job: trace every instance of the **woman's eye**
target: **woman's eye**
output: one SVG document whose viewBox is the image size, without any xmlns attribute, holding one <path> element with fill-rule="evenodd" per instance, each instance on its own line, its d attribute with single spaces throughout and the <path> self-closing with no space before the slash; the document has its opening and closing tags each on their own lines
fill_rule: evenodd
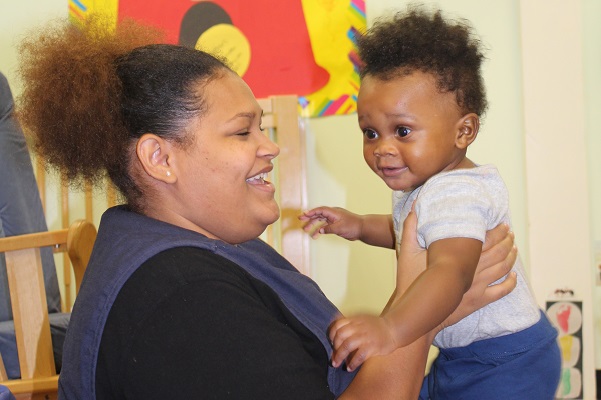
<svg viewBox="0 0 601 400">
<path fill-rule="evenodd" d="M 409 128 L 401 126 L 396 129 L 396 134 L 401 137 L 404 137 L 408 135 L 411 131 Z"/>
<path fill-rule="evenodd" d="M 363 129 L 363 133 L 365 137 L 365 138 L 370 140 L 374 139 L 378 137 L 378 134 L 374 131 L 370 129 L 365 129 L 364 131 Z"/>
</svg>

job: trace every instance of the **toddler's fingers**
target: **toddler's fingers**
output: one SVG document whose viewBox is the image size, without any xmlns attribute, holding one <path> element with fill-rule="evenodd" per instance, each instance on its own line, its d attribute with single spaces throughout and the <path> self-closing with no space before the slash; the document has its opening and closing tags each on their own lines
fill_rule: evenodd
<svg viewBox="0 0 601 400">
<path fill-rule="evenodd" d="M 332 357 L 332 366 L 336 368 L 342 364 L 352 351 L 356 350 L 351 347 L 352 342 L 347 341 L 349 340 L 344 340 L 337 346 L 335 346 L 334 351 Z"/>
<path fill-rule="evenodd" d="M 308 219 L 306 223 L 303 226 L 303 230 L 307 232 L 311 232 L 315 229 L 315 225 L 318 221 L 314 219 Z"/>
<path fill-rule="evenodd" d="M 356 368 L 360 367 L 367 358 L 368 356 L 366 352 L 361 349 L 363 348 L 359 348 L 351 354 L 348 360 L 347 361 L 347 371 L 350 372 L 354 371 Z"/>
<path fill-rule="evenodd" d="M 330 341 L 334 344 L 335 339 L 340 329 L 342 328 L 350 322 L 350 320 L 346 318 L 339 318 L 332 323 L 329 328 L 329 335 Z"/>
<path fill-rule="evenodd" d="M 339 343 L 335 343 L 335 349 L 332 358 L 332 365 L 337 368 L 345 360 L 347 360 L 347 370 L 352 371 L 361 365 L 370 354 L 371 352 L 365 346 L 364 342 L 359 335 L 350 335 Z"/>
<path fill-rule="evenodd" d="M 320 234 L 324 233 L 323 226 L 327 225 L 327 221 L 326 221 L 319 219 L 311 219 L 303 228 L 303 230 L 309 234 L 313 239 L 316 239 Z"/>
<path fill-rule="evenodd" d="M 361 334 L 357 332 L 352 320 L 343 319 L 338 321 L 337 321 L 330 331 L 330 337 L 334 350 L 332 358 L 332 365 L 336 367 L 340 366 L 344 360 L 348 358 L 348 356 L 359 348 L 362 344 Z"/>
<path fill-rule="evenodd" d="M 299 218 L 301 218 L 302 217 L 306 219 L 318 217 L 321 217 L 325 214 L 323 213 L 329 209 L 326 207 L 317 207 L 309 210 L 303 211 L 303 212 Z"/>
<path fill-rule="evenodd" d="M 308 210 L 310 211 L 305 211 L 300 215 L 298 217 L 299 220 L 306 221 L 321 218 L 323 218 L 323 216 L 315 210 Z"/>
</svg>

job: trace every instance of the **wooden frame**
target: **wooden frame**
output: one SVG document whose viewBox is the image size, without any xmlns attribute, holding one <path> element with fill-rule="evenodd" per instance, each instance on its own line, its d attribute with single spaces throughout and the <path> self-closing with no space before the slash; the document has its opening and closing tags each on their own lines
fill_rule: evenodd
<svg viewBox="0 0 601 400">
<path fill-rule="evenodd" d="M 83 193 L 80 196 L 84 206 L 84 216 L 85 220 L 94 223 L 94 212 L 95 206 L 103 210 L 117 204 L 117 192 L 114 186 L 107 179 L 104 195 L 106 199 L 104 204 L 95 204 L 94 197 L 94 189 L 91 183 L 85 181 Z M 54 182 L 55 177 L 50 177 L 50 186 L 55 185 L 59 187 L 58 194 L 60 198 L 59 203 L 57 208 L 60 209 L 60 222 L 59 227 L 66 230 L 72 222 L 71 210 L 71 206 L 77 202 L 77 198 L 73 199 L 70 192 L 68 182 L 60 177 Z M 61 304 L 63 312 L 69 312 L 74 302 L 73 292 L 78 290 L 73 288 L 70 258 L 64 257 L 62 261 L 62 274 L 63 278 L 62 282 L 63 290 L 61 290 Z M 47 211 L 48 207 L 47 185 L 48 179 L 46 168 L 42 159 L 38 158 L 36 162 L 36 180 L 43 208 L 48 220 L 48 215 Z M 76 281 L 76 287 L 79 287 Z"/>
<path fill-rule="evenodd" d="M 280 148 L 280 155 L 275 159 L 276 166 L 272 179 L 276 185 L 276 193 L 281 212 L 280 220 L 266 230 L 267 241 L 271 244 L 301 272 L 310 276 L 310 266 L 309 235 L 302 230 L 302 225 L 298 217 L 307 207 L 306 168 L 306 157 L 305 134 L 300 124 L 297 96 L 274 96 L 263 99 L 257 99 L 264 112 L 262 126 L 269 130 L 272 139 Z"/>
<path fill-rule="evenodd" d="M 96 229 L 90 221 L 78 220 L 67 229 L 0 238 L 0 252 L 5 253 L 7 271 L 21 374 L 21 379 L 7 380 L 6 372 L 3 363 L 0 367 L 0 383 L 8 387 L 18 399 L 44 399 L 55 398 L 58 386 L 58 377 L 55 366 L 40 253 L 39 247 L 51 246 L 55 252 L 65 252 L 73 265 L 78 290 L 88 262 L 96 236 Z"/>
</svg>

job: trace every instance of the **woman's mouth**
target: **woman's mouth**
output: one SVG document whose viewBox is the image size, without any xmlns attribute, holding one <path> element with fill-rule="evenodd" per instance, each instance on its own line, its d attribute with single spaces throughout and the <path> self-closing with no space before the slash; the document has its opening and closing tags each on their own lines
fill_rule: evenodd
<svg viewBox="0 0 601 400">
<path fill-rule="evenodd" d="M 266 192 L 271 193 L 272 196 L 275 191 L 275 187 L 271 182 L 267 180 L 268 176 L 268 172 L 264 172 L 256 175 L 247 179 L 246 178 L 246 182 L 254 188 Z"/>
<path fill-rule="evenodd" d="M 246 179 L 247 182 L 254 185 L 258 185 L 263 184 L 270 183 L 267 179 L 268 174 L 266 173 L 260 173 L 250 178 Z"/>
</svg>

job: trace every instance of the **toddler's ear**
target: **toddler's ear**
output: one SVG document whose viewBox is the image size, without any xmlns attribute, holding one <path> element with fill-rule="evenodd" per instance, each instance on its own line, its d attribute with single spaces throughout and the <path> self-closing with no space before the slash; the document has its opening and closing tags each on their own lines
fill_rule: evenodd
<svg viewBox="0 0 601 400">
<path fill-rule="evenodd" d="M 464 116 L 458 121 L 457 128 L 457 134 L 455 142 L 457 147 L 460 149 L 464 149 L 468 147 L 476 138 L 479 130 L 479 118 L 477 114 L 473 113 L 469 113 Z"/>
</svg>

